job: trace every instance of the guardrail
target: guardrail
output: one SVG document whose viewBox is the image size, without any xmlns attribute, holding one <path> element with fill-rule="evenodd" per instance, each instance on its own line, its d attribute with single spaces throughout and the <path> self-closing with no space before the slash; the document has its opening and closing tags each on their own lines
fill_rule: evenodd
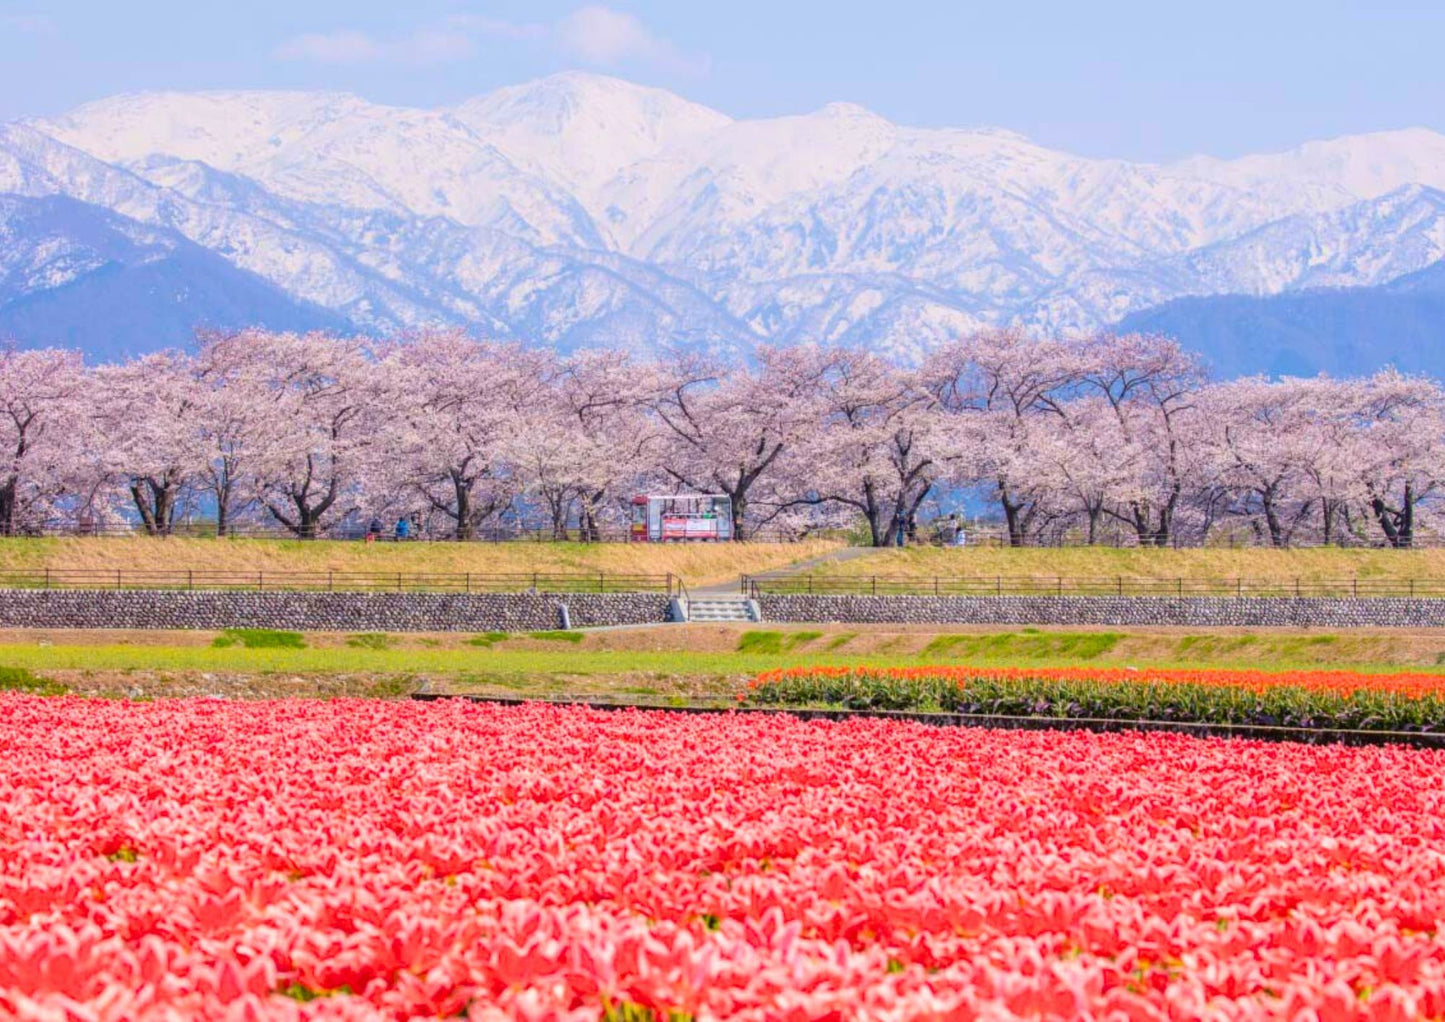
<svg viewBox="0 0 1445 1022">
<path fill-rule="evenodd" d="M 751 597 L 769 594 L 972 596 L 981 597 L 1026 596 L 1187 596 L 1300 598 L 1313 597 L 1348 598 L 1445 598 L 1445 579 L 1299 578 L 1098 577 L 990 576 L 917 577 L 872 575 L 854 576 L 803 575 L 741 576 L 740 592 Z"/>
<path fill-rule="evenodd" d="M 683 592 L 682 580 L 673 574 L 629 575 L 598 573 L 470 573 L 320 572 L 227 572 L 181 569 L 168 571 L 60 569 L 39 569 L 0 572 L 0 588 L 221 591 L 428 592 L 475 593 L 514 593 L 532 591 L 551 593 L 623 593 L 656 592 L 674 596 Z"/>
</svg>

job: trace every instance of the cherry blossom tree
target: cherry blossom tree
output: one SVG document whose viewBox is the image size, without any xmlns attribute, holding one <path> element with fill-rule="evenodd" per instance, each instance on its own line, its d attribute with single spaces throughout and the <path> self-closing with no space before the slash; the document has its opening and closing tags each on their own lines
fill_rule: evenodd
<svg viewBox="0 0 1445 1022">
<path fill-rule="evenodd" d="M 1328 543 L 1338 495 L 1333 493 L 1332 444 L 1338 435 L 1326 427 L 1336 418 L 1333 397 L 1315 381 L 1291 379 L 1275 382 L 1253 377 L 1210 386 L 1201 396 L 1201 425 L 1208 455 L 1221 486 L 1231 495 L 1230 513 L 1244 516 L 1259 526 L 1263 542 L 1279 548 L 1290 545 L 1319 502 L 1323 502 L 1323 531 Z"/>
<path fill-rule="evenodd" d="M 585 470 L 576 472 L 580 539 L 585 542 L 601 540 L 601 517 L 609 510 L 620 511 L 640 489 L 640 480 L 649 474 L 648 454 L 660 448 L 657 425 L 646 416 L 646 400 L 649 394 L 649 377 L 626 352 L 585 349 L 576 353 L 559 367 L 552 384 L 554 414 L 561 415 L 560 428 L 577 443 L 577 455 Z"/>
<path fill-rule="evenodd" d="M 811 500 L 845 506 L 864 516 L 873 546 L 900 545 L 916 533 L 916 515 L 944 468 L 943 424 L 935 409 L 934 399 L 913 373 L 903 372 L 869 353 L 857 351 L 812 351 L 822 370 L 817 373 L 817 427 L 803 447 L 804 460 L 811 467 L 809 490 Z"/>
<path fill-rule="evenodd" d="M 393 479 L 383 490 L 408 490 L 447 521 L 456 540 L 471 540 L 485 524 L 511 505 L 522 484 L 508 457 L 521 440 L 520 428 L 529 410 L 543 399 L 551 359 L 516 345 L 475 341 L 460 331 L 422 333 L 389 346 L 378 367 L 384 400 L 390 411 L 386 456 L 374 460 L 378 477 L 391 467 Z"/>
<path fill-rule="evenodd" d="M 271 428 L 272 403 L 267 394 L 262 368 L 255 355 L 258 346 L 265 343 L 254 330 L 237 333 L 204 335 L 195 362 L 199 454 L 198 486 L 207 493 L 214 508 L 218 537 L 230 535 L 238 518 L 257 505 L 255 465 L 262 454 L 262 445 Z"/>
<path fill-rule="evenodd" d="M 194 356 L 166 352 L 88 371 L 74 352 L 0 349 L 0 535 L 37 527 L 50 517 L 122 519 L 164 536 L 192 501 L 213 504 L 222 536 L 253 508 L 298 537 L 315 537 L 355 514 L 424 514 L 463 541 L 510 515 L 541 514 L 556 536 L 600 540 L 637 492 L 688 490 L 729 495 L 740 540 L 766 526 L 800 533 L 823 524 L 865 524 L 875 545 L 911 538 L 934 495 L 965 487 L 985 488 L 997 500 L 1010 543 L 1051 542 L 1071 533 L 1099 543 L 1111 521 L 1143 546 L 1204 540 L 1220 518 L 1245 521 L 1261 543 L 1372 541 L 1414 546 L 1445 503 L 1445 393 L 1436 381 L 1386 371 L 1366 380 L 1207 381 L 1196 359 L 1168 338 L 1140 335 L 1035 340 L 1018 331 L 985 331 L 941 347 L 916 371 L 864 352 L 828 346 L 763 347 L 744 365 L 684 352 L 645 361 L 616 351 L 585 351 L 569 356 L 473 339 L 458 331 L 424 331 L 387 342 L 247 330 L 203 337 Z"/>
<path fill-rule="evenodd" d="M 1023 545 L 1036 528 L 1049 503 L 1048 481 L 1034 472 L 1033 447 L 1041 420 L 1062 415 L 1062 403 L 1078 391 L 1083 367 L 1076 346 L 1055 339 L 1036 340 L 1015 329 L 982 332 L 939 347 L 924 364 L 921 380 L 934 396 L 937 409 L 951 417 L 957 455 L 952 462 L 954 480 L 962 485 L 988 480 L 1002 509 L 1009 545 Z"/>
<path fill-rule="evenodd" d="M 1438 382 L 1389 370 L 1375 375 L 1359 388 L 1351 450 L 1367 505 L 1390 547 L 1409 547 L 1415 544 L 1417 508 L 1425 501 L 1438 496 L 1445 473 L 1445 396 Z"/>
<path fill-rule="evenodd" d="M 1314 379 L 1281 381 L 1298 392 L 1295 401 L 1296 414 L 1304 420 L 1297 437 L 1294 448 L 1305 493 L 1301 499 L 1314 502 L 1317 509 L 1320 540 L 1327 545 L 1346 540 L 1350 534 L 1353 506 L 1360 504 L 1363 492 L 1351 451 L 1354 426 L 1352 411 L 1362 405 L 1361 393 L 1367 383 L 1357 380 L 1338 380 L 1319 377 Z"/>
<path fill-rule="evenodd" d="M 653 449 L 663 472 L 676 484 L 697 492 L 720 493 L 731 498 L 735 540 L 751 538 L 755 515 L 752 502 L 778 480 L 783 457 L 807 432 L 816 418 L 814 407 L 819 384 L 830 362 L 808 346 L 790 348 L 759 348 L 755 370 L 733 366 L 697 354 L 677 355 L 657 366 L 646 404 L 659 427 L 660 439 Z M 775 495 L 767 502 L 775 512 L 789 503 Z"/>
<path fill-rule="evenodd" d="M 1118 447 L 1133 469 L 1132 491 L 1120 509 L 1110 511 L 1134 527 L 1140 546 L 1167 546 L 1172 540 L 1176 512 L 1190 487 L 1198 485 L 1203 465 L 1198 437 L 1199 419 L 1198 398 L 1206 379 L 1197 358 L 1166 337 L 1134 334 L 1121 336 L 1103 335 L 1078 344 L 1072 363 L 1086 393 L 1096 394 L 1109 404 Z"/>
<path fill-rule="evenodd" d="M 110 475 L 117 480 L 137 514 L 147 535 L 166 536 L 172 533 L 176 516 L 206 462 L 202 429 L 205 411 L 193 361 L 182 353 L 165 350 L 124 363 L 100 367 L 93 372 L 90 393 L 91 410 L 105 439 L 104 460 Z"/>
<path fill-rule="evenodd" d="M 1090 546 L 1100 542 L 1108 510 L 1128 501 L 1132 479 L 1131 452 L 1121 443 L 1118 431 L 1113 428 L 1114 408 L 1099 395 L 1089 395 L 1060 403 L 1058 415 L 1041 416 L 1031 431 L 1026 468 L 1042 506 L 1037 516 L 1047 520 L 1083 521 L 1085 542 Z"/>
<path fill-rule="evenodd" d="M 36 525 L 62 493 L 68 437 L 74 435 L 75 419 L 85 414 L 83 396 L 85 373 L 80 353 L 59 349 L 17 350 L 12 347 L 0 347 L 0 536 L 12 536 L 25 527 Z"/>
<path fill-rule="evenodd" d="M 373 458 L 383 456 L 387 445 L 382 434 L 392 417 L 377 372 L 362 341 L 317 334 L 304 335 L 250 331 L 235 338 L 241 363 L 232 383 L 257 410 L 262 425 L 249 466 L 257 499 L 277 523 L 299 538 L 315 539 L 326 526 L 358 508 Z"/>
</svg>

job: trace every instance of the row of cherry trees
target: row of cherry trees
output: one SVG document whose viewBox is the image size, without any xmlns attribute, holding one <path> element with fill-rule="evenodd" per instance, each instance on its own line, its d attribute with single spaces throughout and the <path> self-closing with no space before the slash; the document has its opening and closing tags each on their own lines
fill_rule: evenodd
<svg viewBox="0 0 1445 1022">
<path fill-rule="evenodd" d="M 522 511 L 542 517 L 559 537 L 572 527 L 593 540 L 642 492 L 700 491 L 731 496 L 740 539 L 766 527 L 793 531 L 863 522 L 878 546 L 916 532 L 920 517 L 975 492 L 995 504 L 1010 542 L 1022 544 L 1066 530 L 1089 543 L 1122 529 L 1141 546 L 1203 541 L 1215 528 L 1247 528 L 1265 543 L 1380 541 L 1409 546 L 1438 498 L 1445 467 L 1445 396 L 1437 382 L 1385 372 L 1364 380 L 1207 381 L 1195 359 L 1167 339 L 1137 335 L 1042 341 L 1004 330 L 960 339 L 906 370 L 857 350 L 806 346 L 762 349 L 748 367 L 688 354 L 643 361 L 619 352 L 587 351 L 570 357 L 438 332 L 385 342 L 251 331 L 204 338 L 193 353 L 164 352 L 116 365 L 87 367 L 75 351 L 0 351 L 0 535 L 47 525 L 137 521 L 150 533 L 166 535 L 186 509 L 203 508 L 225 532 L 261 518 L 302 538 L 323 534 L 343 522 L 419 514 L 448 535 L 465 540 Z"/>
</svg>

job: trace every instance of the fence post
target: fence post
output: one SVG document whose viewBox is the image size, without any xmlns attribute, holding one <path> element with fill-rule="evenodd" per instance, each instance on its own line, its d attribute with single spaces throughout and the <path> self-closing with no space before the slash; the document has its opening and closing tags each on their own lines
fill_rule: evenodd
<svg viewBox="0 0 1445 1022">
<path fill-rule="evenodd" d="M 1117 595 L 1122 597 L 1122 575 L 1116 577 L 1116 581 Z"/>
<path fill-rule="evenodd" d="M 264 588 L 264 572 L 258 572 L 258 584 L 257 582 L 258 591 L 262 591 Z"/>
<path fill-rule="evenodd" d="M 996 597 L 1001 597 L 1002 593 L 1001 576 L 996 576 Z"/>
<path fill-rule="evenodd" d="M 935 598 L 939 595 L 939 577 L 934 575 L 933 580 L 933 584 Z"/>
<path fill-rule="evenodd" d="M 51 588 L 50 572 L 50 568 L 47 566 L 45 569 L 45 588 Z"/>
<path fill-rule="evenodd" d="M 121 570 L 117 568 L 116 573 L 116 586 L 117 590 L 122 588 L 121 574 Z"/>
<path fill-rule="evenodd" d="M 397 578 L 397 588 L 398 592 L 402 591 L 403 587 L 402 574 L 398 571 Z"/>
<path fill-rule="evenodd" d="M 1352 579 L 1353 587 L 1353 596 L 1358 599 L 1358 577 L 1357 575 Z"/>
<path fill-rule="evenodd" d="M 1182 598 L 1183 592 L 1183 580 L 1182 576 L 1177 578 L 1177 593 L 1178 597 Z"/>
<path fill-rule="evenodd" d="M 188 590 L 192 591 L 194 590 L 193 569 L 187 569 L 188 583 Z"/>
<path fill-rule="evenodd" d="M 877 576 L 875 575 L 871 577 L 872 585 L 872 595 L 876 596 L 877 592 Z"/>
<path fill-rule="evenodd" d="M 1057 586 L 1057 590 L 1056 595 L 1060 597 L 1062 596 L 1063 586 L 1063 580 L 1062 575 L 1056 579 Z"/>
<path fill-rule="evenodd" d="M 1300 580 L 1300 576 L 1295 576 L 1295 595 L 1298 600 L 1301 594 Z"/>
<path fill-rule="evenodd" d="M 470 572 L 464 573 L 464 581 L 465 591 L 470 594 Z"/>
</svg>

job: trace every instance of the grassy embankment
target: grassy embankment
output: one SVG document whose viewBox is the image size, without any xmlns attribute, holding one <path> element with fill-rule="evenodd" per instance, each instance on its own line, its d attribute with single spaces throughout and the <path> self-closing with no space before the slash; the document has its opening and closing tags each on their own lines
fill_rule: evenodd
<svg viewBox="0 0 1445 1022">
<path fill-rule="evenodd" d="M 664 700 L 732 698 L 752 675 L 767 669 L 818 664 L 892 666 L 924 664 L 1051 665 L 1395 669 L 1445 666 L 1445 633 L 1388 631 L 1312 632 L 1164 629 L 1060 630 L 883 626 L 774 626 L 739 629 L 698 625 L 566 635 L 308 635 L 288 644 L 257 644 L 208 632 L 12 632 L 0 634 L 0 668 L 14 668 L 73 691 L 109 695 L 400 695 L 424 684 L 443 691 L 546 696 L 569 694 Z M 0 541 L 0 569 L 146 570 L 456 572 L 603 571 L 614 574 L 673 572 L 695 586 L 792 564 L 835 547 L 826 541 L 794 545 L 654 546 L 555 544 L 376 544 L 258 540 L 153 540 L 125 539 Z M 1106 576 L 1304 578 L 1445 578 L 1445 551 L 1245 550 L 1008 550 L 967 548 L 888 551 L 820 568 L 830 574 Z"/>
<path fill-rule="evenodd" d="M 1332 634 L 1290 632 L 1207 634 L 1181 629 L 1107 631 L 890 629 L 883 626 L 819 626 L 740 628 L 697 625 L 606 632 L 457 635 L 230 634 L 171 632 L 7 632 L 0 635 L 0 667 L 20 669 L 75 692 L 108 695 L 401 695 L 425 685 L 432 691 L 533 696 L 585 695 L 627 699 L 699 701 L 734 698 L 756 673 L 780 667 L 823 665 L 875 666 L 948 665 L 1215 667 L 1283 669 L 1346 668 L 1373 671 L 1440 669 L 1445 663 L 1445 635 L 1438 633 L 1357 632 Z"/>
<path fill-rule="evenodd" d="M 837 541 L 812 540 L 794 544 L 598 544 L 521 542 L 499 543 L 378 543 L 252 539 L 130 538 L 0 539 L 0 571 L 68 570 L 109 571 L 310 572 L 497 574 L 602 572 L 613 575 L 674 574 L 691 586 L 734 580 L 738 575 L 773 569 L 838 548 Z"/>
<path fill-rule="evenodd" d="M 795 544 L 598 544 L 521 542 L 492 544 L 312 542 L 260 539 L 153 539 L 137 538 L 0 539 L 0 570 L 146 570 L 454 573 L 605 572 L 612 574 L 675 574 L 691 585 L 715 583 L 780 568 L 839 548 L 835 541 L 813 540 Z M 836 576 L 1090 577 L 1316 579 L 1360 578 L 1445 580 L 1445 549 L 1401 551 L 1328 549 L 1205 549 L 1165 550 L 1097 548 L 1017 549 L 975 547 L 958 549 L 923 548 L 873 551 L 866 557 L 822 564 L 815 573 Z"/>
<path fill-rule="evenodd" d="M 1445 549 L 1409 550 L 1320 548 L 1308 549 L 1134 549 L 1097 548 L 1023 549 L 970 547 L 882 550 L 861 559 L 826 563 L 815 574 L 831 576 L 971 577 L 1100 578 L 1146 578 L 1247 579 L 1316 581 L 1342 579 L 1445 580 Z"/>
</svg>

